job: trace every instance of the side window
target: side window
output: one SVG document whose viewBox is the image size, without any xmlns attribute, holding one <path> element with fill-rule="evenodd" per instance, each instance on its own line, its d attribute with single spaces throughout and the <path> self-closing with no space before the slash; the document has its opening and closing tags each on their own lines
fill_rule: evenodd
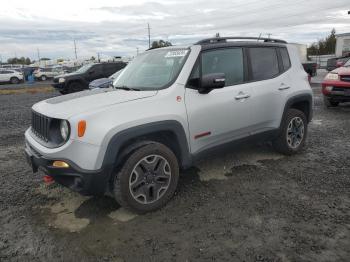
<svg viewBox="0 0 350 262">
<path fill-rule="evenodd" d="M 204 52 L 202 55 L 202 75 L 214 73 L 225 73 L 226 82 L 226 86 L 230 86 L 236 84 L 242 83 L 244 81 L 243 52 L 242 48 L 229 48 L 227 49 L 221 49 Z"/>
<path fill-rule="evenodd" d="M 291 64 L 287 48 L 279 48 L 282 60 L 283 67 L 284 71 L 287 71 L 291 66 Z"/>
<path fill-rule="evenodd" d="M 279 74 L 279 67 L 277 54 L 275 48 L 265 47 L 260 47 L 258 48 L 251 48 L 249 49 L 250 53 L 250 60 L 253 80 L 264 80 L 272 78 Z"/>
</svg>

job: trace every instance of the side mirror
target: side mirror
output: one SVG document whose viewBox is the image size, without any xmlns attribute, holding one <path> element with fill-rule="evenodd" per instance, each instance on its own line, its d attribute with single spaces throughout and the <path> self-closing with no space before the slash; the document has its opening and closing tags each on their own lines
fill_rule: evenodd
<svg viewBox="0 0 350 262">
<path fill-rule="evenodd" d="M 88 74 L 91 75 L 95 73 L 95 71 L 89 71 Z"/>
<path fill-rule="evenodd" d="M 201 83 L 201 88 L 199 89 L 199 93 L 204 94 L 205 94 L 209 93 L 212 89 L 216 89 L 223 88 L 225 85 L 225 81 L 226 81 L 224 73 L 213 73 L 211 74 L 207 74 L 202 76 Z"/>
</svg>

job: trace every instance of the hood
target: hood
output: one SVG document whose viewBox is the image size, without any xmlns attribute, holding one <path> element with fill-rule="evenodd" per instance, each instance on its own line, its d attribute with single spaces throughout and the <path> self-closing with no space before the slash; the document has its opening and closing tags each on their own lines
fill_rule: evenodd
<svg viewBox="0 0 350 262">
<path fill-rule="evenodd" d="M 44 115 L 55 118 L 66 119 L 78 114 L 83 113 L 93 112 L 99 109 L 113 105 L 127 102 L 154 96 L 157 94 L 157 91 L 134 91 L 118 90 L 109 88 L 107 89 L 94 89 L 51 98 L 38 103 L 33 106 L 33 110 Z"/>
<path fill-rule="evenodd" d="M 56 79 L 61 78 L 66 78 L 66 79 L 72 76 L 77 77 L 75 76 L 83 75 L 75 72 L 71 72 L 73 73 L 68 73 L 59 75 L 54 78 L 58 78 Z"/>
<path fill-rule="evenodd" d="M 102 85 L 108 84 L 112 82 L 112 79 L 108 78 L 99 78 L 101 79 L 97 79 L 93 81 L 88 85 L 91 87 L 96 88 Z"/>
<path fill-rule="evenodd" d="M 339 75 L 350 75 L 350 67 L 341 67 L 337 68 L 331 71 L 333 73 L 337 73 Z"/>
</svg>

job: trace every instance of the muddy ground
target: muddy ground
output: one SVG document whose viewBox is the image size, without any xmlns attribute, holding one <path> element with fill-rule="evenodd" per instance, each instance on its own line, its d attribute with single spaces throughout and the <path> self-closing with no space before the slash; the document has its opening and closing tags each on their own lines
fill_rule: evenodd
<svg viewBox="0 0 350 262">
<path fill-rule="evenodd" d="M 112 200 L 106 197 L 94 198 L 81 196 L 55 184 L 47 186 L 42 181 L 42 174 L 32 174 L 23 157 L 23 133 L 30 123 L 30 108 L 33 103 L 58 94 L 52 93 L 21 94 L 0 96 L 0 261 L 350 261 L 350 104 L 331 109 L 324 109 L 318 86 L 314 86 L 316 96 L 314 118 L 309 127 L 309 136 L 305 150 L 299 155 L 287 157 L 275 153 L 269 144 L 249 145 L 235 149 L 231 153 L 204 160 L 188 171 L 182 172 L 177 194 L 166 207 L 159 211 L 141 216 L 127 212 Z"/>
</svg>

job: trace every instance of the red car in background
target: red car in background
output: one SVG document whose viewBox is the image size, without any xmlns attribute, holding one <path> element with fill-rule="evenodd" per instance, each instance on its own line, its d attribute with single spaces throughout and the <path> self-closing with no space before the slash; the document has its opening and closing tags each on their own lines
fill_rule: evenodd
<svg viewBox="0 0 350 262">
<path fill-rule="evenodd" d="M 327 74 L 322 84 L 322 92 L 324 96 L 324 102 L 327 107 L 334 107 L 339 105 L 339 103 L 346 102 L 350 102 L 350 59 L 343 66 L 336 69 Z"/>
</svg>

